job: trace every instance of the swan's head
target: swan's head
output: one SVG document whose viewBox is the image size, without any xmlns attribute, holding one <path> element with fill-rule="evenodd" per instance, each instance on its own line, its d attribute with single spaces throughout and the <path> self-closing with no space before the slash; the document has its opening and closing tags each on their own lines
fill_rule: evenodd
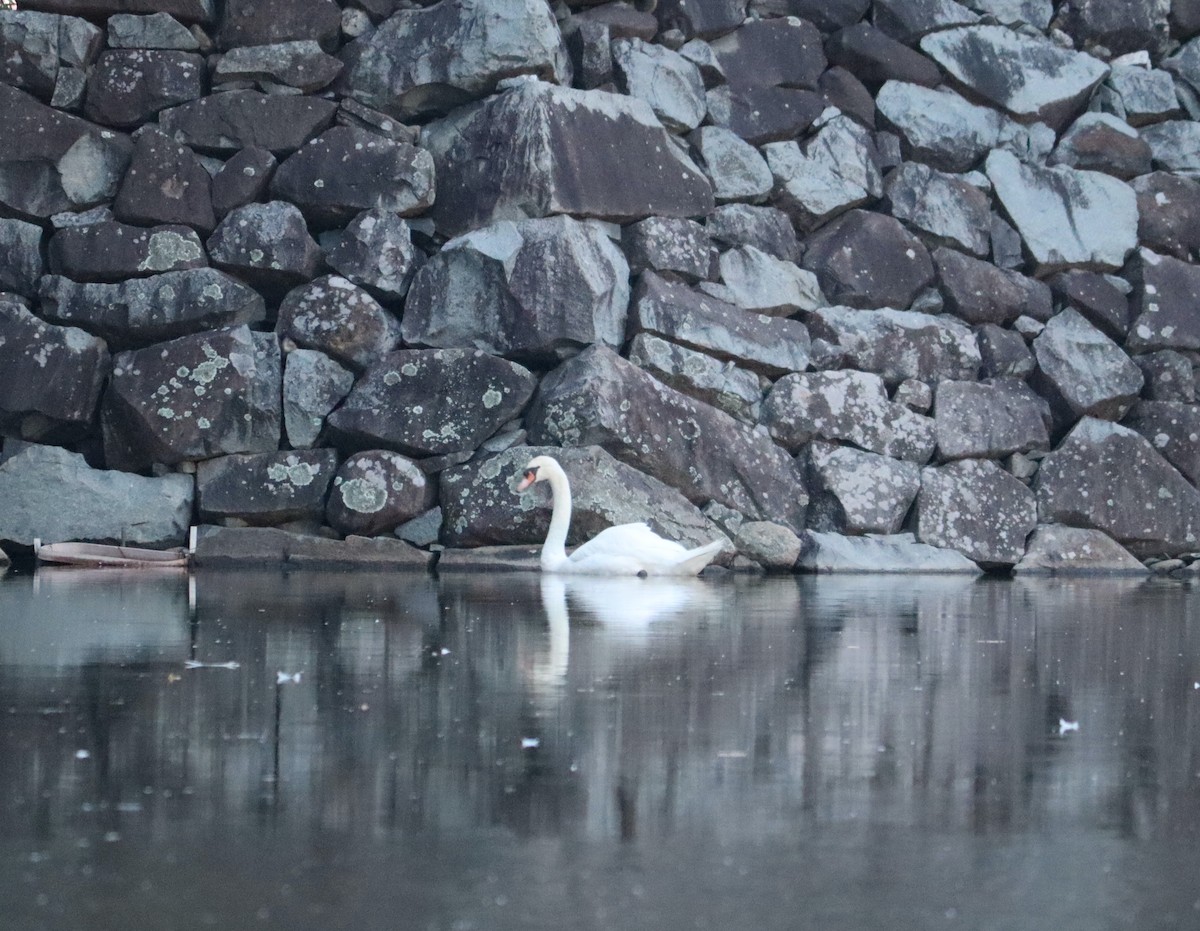
<svg viewBox="0 0 1200 931">
<path fill-rule="evenodd" d="M 544 480 L 548 477 L 552 467 L 558 465 L 550 456 L 539 456 L 533 458 L 527 463 L 522 472 L 522 478 L 517 488 L 518 491 L 524 491 L 535 483 Z"/>
</svg>

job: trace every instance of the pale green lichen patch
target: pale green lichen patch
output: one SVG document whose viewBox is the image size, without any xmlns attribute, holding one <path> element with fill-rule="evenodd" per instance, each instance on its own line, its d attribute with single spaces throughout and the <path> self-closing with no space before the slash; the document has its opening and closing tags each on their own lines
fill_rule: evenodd
<svg viewBox="0 0 1200 931">
<path fill-rule="evenodd" d="M 482 400 L 484 407 L 488 409 L 494 408 L 502 402 L 503 398 L 502 393 L 490 387 L 484 394 Z"/>
<path fill-rule="evenodd" d="M 361 513 L 376 513 L 384 507 L 387 501 L 387 494 L 385 489 L 370 481 L 363 479 L 355 478 L 342 481 L 339 486 L 339 490 L 346 508 Z"/>
<path fill-rule="evenodd" d="M 267 474 L 270 481 L 277 483 L 286 483 L 296 486 L 306 486 L 312 483 L 319 470 L 309 463 L 295 461 L 294 457 L 289 457 L 289 461 L 285 463 L 274 463 L 268 467 Z"/>
</svg>

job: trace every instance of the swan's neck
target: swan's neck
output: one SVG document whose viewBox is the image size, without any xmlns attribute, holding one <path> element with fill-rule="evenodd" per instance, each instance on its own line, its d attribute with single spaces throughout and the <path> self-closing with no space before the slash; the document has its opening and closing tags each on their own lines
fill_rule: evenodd
<svg viewBox="0 0 1200 931">
<path fill-rule="evenodd" d="M 542 466 L 547 472 L 547 478 L 552 494 L 552 515 L 548 532 L 541 553 L 540 561 L 543 569 L 552 570 L 567 561 L 565 546 L 572 513 L 572 505 L 570 488 L 567 476 L 559 467 Z"/>
</svg>

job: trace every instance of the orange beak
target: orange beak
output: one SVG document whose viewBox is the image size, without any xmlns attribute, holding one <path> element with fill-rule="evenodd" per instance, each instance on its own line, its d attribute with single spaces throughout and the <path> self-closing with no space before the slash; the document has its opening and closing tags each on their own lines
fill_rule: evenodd
<svg viewBox="0 0 1200 931">
<path fill-rule="evenodd" d="M 518 483 L 517 489 L 519 492 L 523 492 L 533 484 L 533 479 L 528 474 Z"/>
</svg>

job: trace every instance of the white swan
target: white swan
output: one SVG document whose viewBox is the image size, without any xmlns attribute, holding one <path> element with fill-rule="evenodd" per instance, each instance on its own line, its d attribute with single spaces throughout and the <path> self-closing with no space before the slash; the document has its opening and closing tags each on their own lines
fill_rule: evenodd
<svg viewBox="0 0 1200 931">
<path fill-rule="evenodd" d="M 547 481 L 551 487 L 553 503 L 551 522 L 540 556 L 542 571 L 549 572 L 598 575 L 697 575 L 720 551 L 725 543 L 717 540 L 690 550 L 678 543 L 660 537 L 644 523 L 633 523 L 607 528 L 567 556 L 565 545 L 571 517 L 572 505 L 568 478 L 559 463 L 550 456 L 537 456 L 525 466 L 517 491 L 524 491 L 536 482 Z"/>
</svg>

